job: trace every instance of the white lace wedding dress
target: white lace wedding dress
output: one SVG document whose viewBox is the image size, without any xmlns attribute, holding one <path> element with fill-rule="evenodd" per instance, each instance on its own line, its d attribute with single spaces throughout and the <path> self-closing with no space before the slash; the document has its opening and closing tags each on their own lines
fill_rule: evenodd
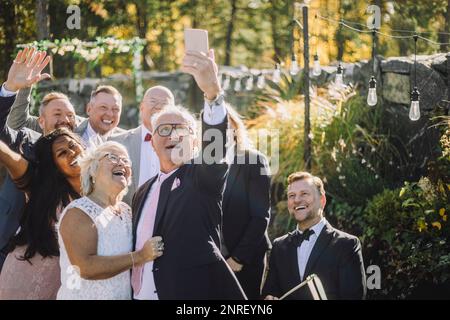
<svg viewBox="0 0 450 320">
<path fill-rule="evenodd" d="M 60 248 L 61 286 L 58 292 L 57 299 L 62 300 L 127 300 L 131 299 L 131 288 L 130 269 L 111 278 L 103 280 L 87 280 L 80 277 L 76 267 L 71 265 L 62 239 L 59 230 L 59 223 L 58 226 L 58 240 Z M 63 212 L 59 221 L 61 221 L 69 208 L 77 208 L 83 211 L 91 218 L 95 225 L 98 233 L 97 255 L 102 256 L 109 256 L 125 254 L 132 250 L 132 219 L 130 207 L 124 203 L 120 203 L 120 215 L 116 215 L 109 208 L 105 209 L 101 207 L 87 197 L 83 197 L 70 203 Z"/>
</svg>

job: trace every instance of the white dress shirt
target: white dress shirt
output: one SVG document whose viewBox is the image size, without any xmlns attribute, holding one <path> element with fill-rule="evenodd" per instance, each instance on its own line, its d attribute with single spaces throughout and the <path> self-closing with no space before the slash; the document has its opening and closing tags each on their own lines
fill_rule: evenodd
<svg viewBox="0 0 450 320">
<path fill-rule="evenodd" d="M 160 163 L 156 153 L 152 145 L 151 141 L 145 141 L 146 134 L 151 134 L 149 130 L 145 126 L 141 125 L 141 145 L 139 173 L 138 188 L 147 181 L 158 173 L 160 169 Z"/>
<path fill-rule="evenodd" d="M 13 96 L 17 94 L 17 92 L 10 91 L 6 89 L 4 84 L 3 84 L 0 89 L 0 96 L 3 97 L 9 97 Z"/>
<path fill-rule="evenodd" d="M 146 263 L 143 268 L 142 283 L 142 287 L 138 294 L 134 293 L 134 298 L 140 300 L 159 300 L 154 279 L 153 270 L 153 261 Z M 203 118 L 206 123 L 210 125 L 216 125 L 221 123 L 225 119 L 227 112 L 224 104 L 210 106 L 209 104 L 205 102 L 204 111 L 204 116 Z M 144 220 L 144 216 L 149 210 L 150 204 L 148 200 L 151 196 L 152 192 L 155 192 L 155 184 L 154 182 L 146 198 L 138 224 L 137 229 L 137 234 L 141 234 L 141 232 L 149 232 L 149 239 L 153 235 L 153 230 L 141 230 L 139 227 Z M 179 169 L 177 168 L 166 174 L 162 172 L 159 173 L 158 179 L 166 179 Z M 143 171 L 143 166 L 141 166 L 139 170 Z M 144 152 L 141 148 L 141 154 Z M 163 243 L 164 239 L 162 239 Z"/>
<path fill-rule="evenodd" d="M 309 240 L 305 239 L 297 249 L 297 255 L 299 272 L 302 282 L 303 279 L 307 263 L 313 248 L 320 234 L 326 223 L 326 219 L 323 217 L 318 223 L 310 228 L 314 233 L 310 235 Z M 297 230 L 302 233 L 298 228 L 297 226 Z"/>
<path fill-rule="evenodd" d="M 106 142 L 110 134 L 101 135 L 96 132 L 95 131 L 90 124 L 89 120 L 85 131 L 82 136 L 83 141 L 86 143 L 86 147 L 93 147 L 101 144 L 104 142 Z"/>
<path fill-rule="evenodd" d="M 142 283 L 141 289 L 138 294 L 134 293 L 134 298 L 138 300 L 159 300 L 154 279 L 153 270 L 153 260 L 145 264 L 143 268 Z M 137 231 L 139 234 L 143 232 L 148 232 L 149 234 L 148 238 L 151 238 L 153 230 L 143 230 L 139 227 L 141 226 L 144 219 L 145 215 L 150 209 L 150 201 L 148 201 L 153 193 L 155 192 L 155 187 L 156 183 L 153 183 L 149 192 L 146 198 L 142 213 L 139 220 L 138 227 Z M 159 173 L 158 180 L 164 181 L 179 169 L 177 168 L 166 174 L 160 171 Z"/>
</svg>

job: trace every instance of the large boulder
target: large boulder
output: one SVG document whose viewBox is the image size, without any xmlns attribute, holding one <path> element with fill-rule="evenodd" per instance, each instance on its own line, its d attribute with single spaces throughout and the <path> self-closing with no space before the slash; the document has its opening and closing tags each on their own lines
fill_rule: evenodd
<svg viewBox="0 0 450 320">
<path fill-rule="evenodd" d="M 416 77 L 417 85 L 420 95 L 420 102 L 421 110 L 430 111 L 444 99 L 447 97 L 447 85 L 441 75 L 431 67 L 432 60 L 428 57 L 423 57 L 417 56 L 416 69 L 414 66 L 414 60 L 405 57 L 395 58 L 389 58 L 381 63 L 383 96 L 386 100 L 390 102 L 408 105 L 410 100 L 409 95 L 414 85 L 414 77 Z"/>
</svg>

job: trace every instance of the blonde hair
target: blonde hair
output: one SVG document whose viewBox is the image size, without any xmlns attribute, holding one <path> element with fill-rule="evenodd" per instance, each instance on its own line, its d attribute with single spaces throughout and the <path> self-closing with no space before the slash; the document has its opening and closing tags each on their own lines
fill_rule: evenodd
<svg viewBox="0 0 450 320">
<path fill-rule="evenodd" d="M 230 105 L 226 103 L 227 114 L 230 126 L 233 130 L 233 134 L 235 138 L 237 149 L 239 151 L 249 150 L 253 148 L 251 141 L 248 135 L 248 132 L 240 114 Z"/>
<path fill-rule="evenodd" d="M 86 196 L 90 194 L 94 191 L 95 186 L 94 179 L 98 169 L 100 160 L 113 148 L 119 149 L 123 152 L 129 157 L 127 150 L 123 145 L 117 142 L 113 141 L 108 141 L 104 143 L 92 148 L 88 149 L 83 156 L 79 159 L 79 163 L 81 171 L 81 191 L 82 195 Z M 127 192 L 128 192 L 128 188 L 124 188 L 126 189 L 118 196 L 120 201 Z M 128 185 L 132 184 L 131 183 L 131 175 L 128 181 Z"/>
<path fill-rule="evenodd" d="M 39 115 L 42 115 L 44 109 L 50 102 L 54 100 L 61 99 L 66 100 L 70 104 L 72 105 L 67 95 L 64 94 L 60 92 L 50 92 L 43 97 L 41 104 L 39 108 Z"/>
<path fill-rule="evenodd" d="M 90 99 L 93 100 L 99 93 L 103 93 L 110 94 L 117 97 L 121 106 L 122 104 L 122 96 L 118 90 L 114 87 L 109 85 L 101 85 L 91 92 L 91 96 Z"/>
<path fill-rule="evenodd" d="M 288 186 L 294 182 L 300 180 L 311 179 L 313 183 L 317 188 L 318 191 L 321 196 L 325 195 L 324 185 L 322 180 L 318 177 L 311 174 L 307 172 L 303 172 L 299 171 L 300 172 L 295 172 L 289 175 L 287 179 Z"/>
</svg>

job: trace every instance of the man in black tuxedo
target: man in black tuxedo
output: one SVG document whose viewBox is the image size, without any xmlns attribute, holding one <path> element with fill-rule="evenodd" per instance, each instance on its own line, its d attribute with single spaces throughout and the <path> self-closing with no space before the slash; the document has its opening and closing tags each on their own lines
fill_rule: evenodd
<svg viewBox="0 0 450 320">
<path fill-rule="evenodd" d="M 203 132 L 202 137 L 202 156 L 192 161 L 196 137 L 196 123 L 190 113 L 183 109 L 175 107 L 167 107 L 152 118 L 153 133 L 151 142 L 160 161 L 160 173 L 146 182 L 136 191 L 132 202 L 133 214 L 133 236 L 136 249 L 140 248 L 145 240 L 153 236 L 161 236 L 164 246 L 164 254 L 155 260 L 132 270 L 132 283 L 135 299 L 144 300 L 168 299 L 172 300 L 191 299 L 245 299 L 245 295 L 232 271 L 228 266 L 220 252 L 220 232 L 222 196 L 229 166 L 224 162 L 227 122 L 226 114 L 217 74 L 217 68 L 212 50 L 208 56 L 197 52 L 187 52 L 183 62 L 182 70 L 193 75 L 200 89 L 204 92 L 206 101 L 202 119 Z M 212 160 L 208 155 L 210 150 L 214 150 Z"/>
<path fill-rule="evenodd" d="M 263 297 L 268 300 L 277 299 L 312 274 L 316 274 L 321 280 L 328 299 L 364 299 L 366 290 L 366 282 L 360 242 L 357 237 L 345 233 L 332 227 L 323 216 L 323 212 L 326 202 L 325 191 L 321 179 L 306 172 L 295 172 L 288 177 L 288 188 L 287 192 L 289 213 L 297 220 L 297 229 L 279 238 L 275 239 L 270 258 L 268 275 L 263 290 Z M 290 294 L 286 299 L 300 300 L 313 299 L 306 286 Z"/>
</svg>

